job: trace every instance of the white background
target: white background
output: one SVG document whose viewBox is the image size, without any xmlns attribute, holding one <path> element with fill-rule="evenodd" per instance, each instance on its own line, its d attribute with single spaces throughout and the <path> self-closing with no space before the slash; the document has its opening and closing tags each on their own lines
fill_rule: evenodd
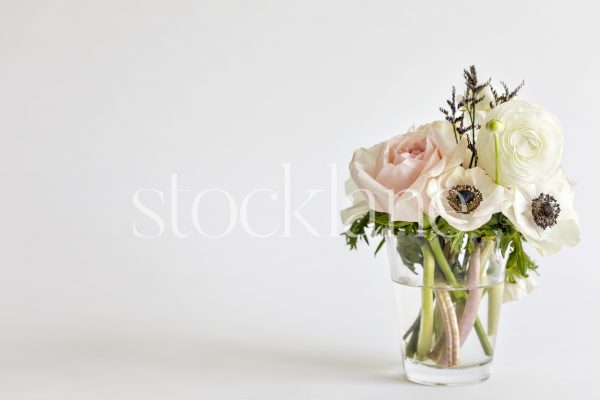
<svg viewBox="0 0 600 400">
<path fill-rule="evenodd" d="M 598 235 L 598 156 L 600 71 L 598 9 L 593 1 L 439 1 L 297 1 L 4 1 L 0 1 L 0 379 L 0 399 L 423 399 L 592 398 L 598 395 Z M 403 132 L 411 125 L 436 119 L 452 84 L 460 85 L 462 69 L 473 62 L 483 75 L 513 84 L 527 80 L 521 96 L 541 104 L 561 118 L 566 138 L 563 167 L 578 183 L 576 202 L 582 218 L 582 244 L 541 261 L 541 287 L 524 301 L 505 306 L 494 373 L 487 383 L 464 388 L 425 388 L 402 379 L 391 289 L 385 257 L 374 258 L 366 246 L 350 254 L 339 236 L 329 236 L 330 202 L 345 205 L 341 189 L 352 150 Z M 261 191 L 249 203 L 249 223 L 259 232 L 279 228 L 271 238 L 252 238 L 237 221 L 230 235 L 212 240 L 193 230 L 191 208 L 194 196 L 210 187 L 230 191 L 238 209 L 245 195 L 258 188 L 272 188 L 279 196 L 274 200 Z M 314 237 L 297 219 L 291 219 L 291 237 L 284 237 L 284 163 L 290 163 L 292 182 L 291 205 L 294 210 L 307 198 L 307 189 L 324 189 L 301 212 L 323 237 Z M 201 200 L 200 225 L 210 235 L 225 231 L 230 213 L 225 199 L 212 192 Z M 162 206 L 157 195 L 146 192 L 143 201 L 165 219 L 165 233 L 156 239 L 134 237 L 133 222 L 141 232 L 156 233 L 157 226 L 133 207 L 133 194 L 143 187 L 166 191 Z M 176 238 L 170 218 L 170 175 L 177 174 L 180 188 L 178 228 L 190 237 Z M 330 162 L 339 167 L 331 201 Z"/>
</svg>

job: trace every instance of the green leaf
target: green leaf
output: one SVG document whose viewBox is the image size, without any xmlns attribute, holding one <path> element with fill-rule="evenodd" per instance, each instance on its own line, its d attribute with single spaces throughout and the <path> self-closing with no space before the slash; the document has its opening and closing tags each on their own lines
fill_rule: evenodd
<svg viewBox="0 0 600 400">
<path fill-rule="evenodd" d="M 527 277 L 530 270 L 536 271 L 537 267 L 535 263 L 525 252 L 522 246 L 520 233 L 516 232 L 512 235 L 513 248 L 507 260 L 506 271 L 506 280 L 513 283 L 518 279 Z"/>
<path fill-rule="evenodd" d="M 474 234 L 473 232 L 468 232 L 467 235 L 467 246 L 466 246 L 468 254 L 469 253 L 473 253 L 475 248 L 474 240 L 473 240 L 475 235 Z"/>
<path fill-rule="evenodd" d="M 512 242 L 512 235 L 506 234 L 500 238 L 500 248 L 502 256 L 504 258 L 509 247 Z"/>
<path fill-rule="evenodd" d="M 346 239 L 346 243 L 351 249 L 357 249 L 358 240 L 362 238 L 368 245 L 368 238 L 366 233 L 370 220 L 370 216 L 368 212 L 360 218 L 354 221 L 346 232 L 342 234 Z"/>
<path fill-rule="evenodd" d="M 397 241 L 396 248 L 403 262 L 412 272 L 416 273 L 415 264 L 422 265 L 423 261 L 423 256 L 421 250 L 421 245 L 425 242 L 424 239 L 413 234 L 406 234 L 399 231 L 396 237 Z"/>
<path fill-rule="evenodd" d="M 376 256 L 382 247 L 385 242 L 385 237 L 383 237 L 377 247 L 374 254 Z"/>
<path fill-rule="evenodd" d="M 460 253 L 463 245 L 465 234 L 465 232 L 457 232 L 452 238 L 450 242 L 451 244 L 451 253 L 452 253 L 456 255 Z"/>
</svg>

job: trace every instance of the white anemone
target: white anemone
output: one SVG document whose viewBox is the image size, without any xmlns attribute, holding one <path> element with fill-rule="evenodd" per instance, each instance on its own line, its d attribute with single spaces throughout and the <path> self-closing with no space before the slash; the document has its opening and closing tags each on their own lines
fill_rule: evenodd
<svg viewBox="0 0 600 400">
<path fill-rule="evenodd" d="M 490 220 L 493 214 L 501 211 L 506 207 L 507 193 L 505 188 L 494 183 L 484 170 L 478 167 L 467 169 L 459 166 L 431 181 L 428 187 L 428 193 L 431 198 L 431 209 L 429 213 L 431 218 L 441 215 L 450 225 L 462 231 L 471 231 L 478 228 Z"/>
<path fill-rule="evenodd" d="M 568 181 L 560 168 L 550 179 L 540 181 L 534 184 L 524 185 L 513 189 L 512 204 L 504 213 L 523 235 L 527 241 L 531 245 L 543 256 L 551 255 L 559 251 L 563 245 L 573 246 L 580 241 L 580 230 L 578 217 L 573 207 L 573 192 Z"/>
</svg>

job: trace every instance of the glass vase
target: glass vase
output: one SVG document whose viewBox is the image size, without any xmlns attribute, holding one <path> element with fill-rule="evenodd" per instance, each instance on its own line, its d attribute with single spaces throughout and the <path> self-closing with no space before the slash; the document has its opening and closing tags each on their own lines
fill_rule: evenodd
<svg viewBox="0 0 600 400">
<path fill-rule="evenodd" d="M 401 231 L 396 234 L 388 233 L 386 237 L 387 250 L 389 255 L 405 374 L 408 380 L 425 385 L 462 385 L 484 381 L 490 376 L 499 322 L 502 300 L 506 260 L 502 257 L 496 240 L 471 239 L 467 234 L 452 238 L 444 238 L 433 235 L 429 238 L 413 234 L 407 235 Z"/>
</svg>

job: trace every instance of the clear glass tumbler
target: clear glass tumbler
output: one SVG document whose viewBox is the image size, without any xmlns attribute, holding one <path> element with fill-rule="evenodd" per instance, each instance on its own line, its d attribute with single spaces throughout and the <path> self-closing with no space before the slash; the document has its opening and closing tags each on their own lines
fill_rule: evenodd
<svg viewBox="0 0 600 400">
<path fill-rule="evenodd" d="M 496 240 L 471 239 L 466 235 L 461 238 L 444 238 L 433 235 L 429 238 L 417 235 L 406 235 L 401 232 L 396 235 L 389 233 L 386 238 L 387 250 L 389 255 L 406 378 L 417 383 L 431 385 L 463 385 L 482 381 L 490 377 L 501 310 L 506 261 L 501 255 Z"/>
</svg>

